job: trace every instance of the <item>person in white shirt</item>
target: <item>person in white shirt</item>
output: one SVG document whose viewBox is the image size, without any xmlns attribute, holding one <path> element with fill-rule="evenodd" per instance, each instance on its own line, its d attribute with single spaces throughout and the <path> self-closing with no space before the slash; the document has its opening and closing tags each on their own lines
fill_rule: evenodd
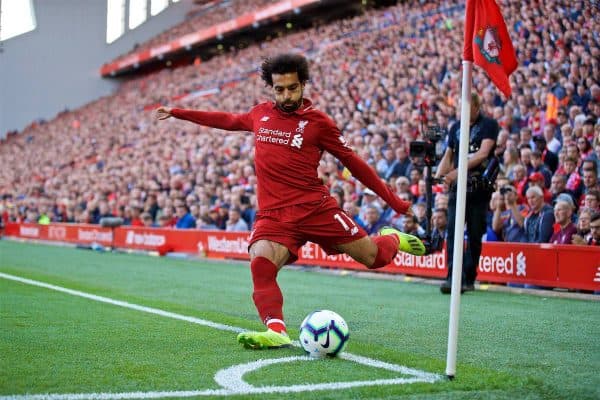
<svg viewBox="0 0 600 400">
<path fill-rule="evenodd" d="M 238 207 L 233 207 L 229 209 L 228 219 L 226 223 L 226 231 L 234 231 L 238 232 L 243 231 L 249 231 L 248 225 L 241 217 L 241 211 Z"/>
</svg>

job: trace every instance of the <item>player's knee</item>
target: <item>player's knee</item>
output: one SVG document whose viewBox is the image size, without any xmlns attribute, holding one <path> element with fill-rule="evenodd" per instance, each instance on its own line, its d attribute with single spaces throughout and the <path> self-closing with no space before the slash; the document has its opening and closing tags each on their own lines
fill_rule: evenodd
<svg viewBox="0 0 600 400">
<path fill-rule="evenodd" d="M 260 240 L 254 243 L 253 243 L 249 250 L 251 260 L 257 257 L 263 257 L 271 261 L 279 268 L 283 266 L 289 257 L 289 253 L 288 249 L 284 246 L 278 243 L 273 242 L 266 240 Z"/>
</svg>

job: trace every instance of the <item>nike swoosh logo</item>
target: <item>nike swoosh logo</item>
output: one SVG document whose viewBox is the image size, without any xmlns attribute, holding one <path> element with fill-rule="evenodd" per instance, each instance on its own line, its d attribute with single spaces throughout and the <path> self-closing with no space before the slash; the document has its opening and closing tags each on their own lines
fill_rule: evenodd
<svg viewBox="0 0 600 400">
<path fill-rule="evenodd" d="M 332 320 L 330 324 L 330 326 L 327 330 L 327 334 L 325 343 L 321 345 L 322 347 L 326 349 L 329 347 L 330 343 L 330 331 L 333 326 L 335 322 Z"/>
</svg>

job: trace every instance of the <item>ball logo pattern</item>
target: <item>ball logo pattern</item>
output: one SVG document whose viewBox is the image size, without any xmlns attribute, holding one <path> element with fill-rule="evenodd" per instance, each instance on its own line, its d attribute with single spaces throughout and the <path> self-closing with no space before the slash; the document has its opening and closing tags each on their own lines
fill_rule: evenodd
<svg viewBox="0 0 600 400">
<path fill-rule="evenodd" d="M 301 324 L 299 340 L 302 347 L 308 354 L 314 357 L 323 357 L 327 356 L 334 357 L 343 351 L 349 339 L 349 330 L 346 321 L 338 314 L 329 310 L 319 310 L 308 315 Z"/>
</svg>

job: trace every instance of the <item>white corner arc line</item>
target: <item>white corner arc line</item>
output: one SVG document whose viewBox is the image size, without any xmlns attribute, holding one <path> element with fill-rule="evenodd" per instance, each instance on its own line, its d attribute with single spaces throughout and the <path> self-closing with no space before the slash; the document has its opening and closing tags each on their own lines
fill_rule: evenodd
<svg viewBox="0 0 600 400">
<path fill-rule="evenodd" d="M 147 399 L 181 397 L 212 396 L 223 396 L 239 394 L 255 394 L 288 393 L 323 390 L 342 389 L 357 387 L 415 383 L 416 382 L 433 383 L 442 379 L 441 375 L 414 369 L 399 365 L 348 353 L 342 353 L 339 357 L 346 360 L 371 367 L 384 369 L 412 376 L 408 378 L 379 379 L 367 381 L 359 381 L 337 382 L 283 386 L 267 386 L 255 387 L 245 382 L 241 377 L 246 373 L 276 363 L 298 361 L 311 361 L 315 359 L 307 356 L 297 356 L 275 359 L 266 359 L 237 365 L 218 371 L 215 376 L 215 381 L 223 388 L 204 390 L 141 392 L 113 393 L 36 394 L 32 395 L 20 395 L 0 396 L 0 400 L 77 400 L 92 399 L 109 400 L 132 399 Z M 1 278 L 48 289 L 104 303 L 209 327 L 232 332 L 242 332 L 246 329 L 183 315 L 100 296 L 0 272 Z M 294 345 L 299 347 L 299 343 L 295 340 Z"/>
<path fill-rule="evenodd" d="M 100 302 L 118 306 L 165 317 L 188 322 L 221 330 L 235 332 L 239 333 L 244 331 L 244 329 L 228 325 L 218 323 L 198 318 L 187 316 L 166 311 L 159 309 L 148 307 L 109 298 L 66 288 L 42 282 L 3 273 L 0 272 L 0 278 L 11 280 L 60 292 Z"/>
</svg>

